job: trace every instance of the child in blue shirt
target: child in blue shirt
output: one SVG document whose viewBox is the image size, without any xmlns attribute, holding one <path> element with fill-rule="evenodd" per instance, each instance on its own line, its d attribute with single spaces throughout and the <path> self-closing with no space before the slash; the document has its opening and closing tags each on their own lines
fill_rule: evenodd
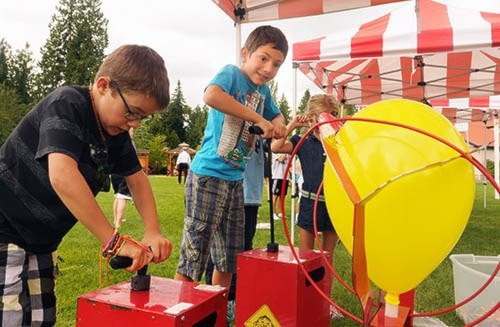
<svg viewBox="0 0 500 327">
<path fill-rule="evenodd" d="M 211 107 L 202 144 L 192 163 L 185 187 L 186 211 L 180 256 L 175 279 L 189 281 L 200 281 L 205 268 L 209 254 L 215 266 L 212 283 L 229 288 L 232 275 L 236 269 L 236 255 L 244 249 L 244 217 L 243 176 L 247 159 L 254 149 L 256 136 L 249 133 L 248 128 L 253 124 L 261 128 L 263 138 L 281 138 L 285 136 L 286 130 L 285 121 L 273 99 L 267 83 L 275 77 L 288 52 L 288 45 L 285 35 L 278 29 L 271 26 L 260 26 L 251 32 L 241 50 L 241 66 L 227 65 L 223 67 L 207 86 L 203 100 Z"/>
</svg>

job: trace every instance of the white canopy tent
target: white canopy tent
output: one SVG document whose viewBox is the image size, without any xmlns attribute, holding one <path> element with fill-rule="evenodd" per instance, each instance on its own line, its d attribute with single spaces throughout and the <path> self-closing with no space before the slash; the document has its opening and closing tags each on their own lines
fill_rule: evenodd
<svg viewBox="0 0 500 327">
<path fill-rule="evenodd" d="M 296 18 L 346 10 L 358 8 L 367 7 L 389 3 L 405 1 L 407 0 L 211 0 L 218 6 L 236 23 L 246 23 L 267 21 L 291 18 Z"/>
<path fill-rule="evenodd" d="M 495 167 L 494 174 L 496 183 L 500 185 L 500 130 L 499 126 L 500 100 L 500 95 L 483 97 L 434 100 L 430 101 L 434 109 L 441 113 L 453 123 L 454 123 L 458 130 L 466 133 L 467 144 L 469 141 L 469 126 L 471 122 L 475 122 L 482 121 L 484 130 L 484 139 L 482 148 L 483 154 L 482 164 L 486 167 L 487 157 L 487 150 L 488 144 L 487 139 L 487 131 L 491 126 L 487 126 L 492 123 L 493 127 L 494 151 L 494 157 Z M 484 207 L 486 207 L 486 184 L 485 184 L 483 197 Z M 495 199 L 500 199 L 500 194 L 495 191 Z M 483 176 L 483 181 L 486 181 Z"/>
<path fill-rule="evenodd" d="M 478 107 L 483 109 L 498 108 L 499 96 L 491 96 L 500 93 L 500 1 L 496 1 L 487 11 L 456 7 L 454 1 L 438 0 L 412 0 L 401 4 L 385 15 L 338 30 L 331 34 L 323 34 L 312 40 L 295 43 L 293 47 L 293 60 L 296 66 L 321 89 L 336 96 L 343 103 L 366 105 L 383 99 L 404 98 L 420 101 L 442 108 L 449 105 L 456 108 L 445 107 L 448 113 L 465 108 Z M 500 171 L 499 162 L 498 117 L 495 110 L 495 170 L 498 184 Z M 484 0 L 475 0 L 479 9 Z"/>
<path fill-rule="evenodd" d="M 229 16 L 233 20 L 236 30 L 235 54 L 236 62 L 239 63 L 239 58 L 241 46 L 241 24 L 248 23 L 252 23 L 292 18 L 297 18 L 346 10 L 366 7 L 396 2 L 406 1 L 408 0 L 305 0 L 212 0 L 215 4 Z"/>
<path fill-rule="evenodd" d="M 447 5 L 436 0 L 411 0 L 403 3 L 387 14 L 372 20 L 348 26 L 331 34 L 322 34 L 315 39 L 293 44 L 293 60 L 302 72 L 324 91 L 335 95 L 341 102 L 355 104 L 369 104 L 383 99 L 394 98 L 406 98 L 427 102 L 433 99 L 442 99 L 487 96 L 500 93 L 500 8 L 500 1 L 496 12 L 483 12 L 453 6 L 450 0 Z"/>
</svg>

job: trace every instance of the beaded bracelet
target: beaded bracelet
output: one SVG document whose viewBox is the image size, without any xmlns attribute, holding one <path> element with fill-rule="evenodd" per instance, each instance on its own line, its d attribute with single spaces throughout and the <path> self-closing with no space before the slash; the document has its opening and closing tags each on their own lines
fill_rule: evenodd
<svg viewBox="0 0 500 327">
<path fill-rule="evenodd" d="M 123 240 L 119 232 L 115 229 L 115 230 L 112 236 L 108 241 L 106 245 L 102 247 L 102 256 L 106 258 L 112 257 L 113 256 L 117 253 L 117 249 L 120 247 Z"/>
</svg>

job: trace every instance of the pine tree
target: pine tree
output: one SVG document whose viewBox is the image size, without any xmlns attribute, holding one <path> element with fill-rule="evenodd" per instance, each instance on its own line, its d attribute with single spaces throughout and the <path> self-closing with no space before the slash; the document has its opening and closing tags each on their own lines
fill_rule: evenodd
<svg viewBox="0 0 500 327">
<path fill-rule="evenodd" d="M 185 131 L 186 116 L 190 110 L 186 104 L 182 91 L 181 84 L 179 80 L 172 96 L 172 100 L 169 105 L 167 109 L 166 127 L 170 131 L 174 131 L 177 135 L 181 142 L 186 140 L 186 129 Z"/>
<path fill-rule="evenodd" d="M 24 104 L 30 104 L 32 97 L 32 87 L 34 79 L 33 67 L 34 63 L 33 55 L 31 51 L 28 43 L 26 43 L 24 48 L 18 51 L 10 58 L 9 62 L 8 81 L 7 85 L 15 90 Z"/>
<path fill-rule="evenodd" d="M 169 148 L 175 148 L 181 142 L 186 142 L 186 126 L 187 116 L 191 109 L 186 104 L 182 91 L 181 83 L 179 80 L 166 110 L 155 116 L 149 124 L 149 132 L 153 135 L 162 135 L 166 136 L 166 142 Z"/>
<path fill-rule="evenodd" d="M 6 82 L 8 77 L 8 62 L 10 55 L 11 50 L 10 46 L 5 39 L 2 38 L 0 41 L 0 84 L 2 84 Z"/>
<path fill-rule="evenodd" d="M 166 155 L 164 150 L 165 148 L 165 137 L 162 135 L 156 135 L 150 140 L 149 147 L 149 161 L 150 165 L 154 172 L 158 172 L 163 168 L 161 167 L 166 167 Z"/>
<path fill-rule="evenodd" d="M 274 79 L 270 81 L 267 84 L 270 90 L 270 92 L 273 98 L 276 103 L 278 102 L 277 94 L 278 90 L 278 84 Z"/>
<path fill-rule="evenodd" d="M 290 120 L 290 107 L 286 98 L 284 94 L 283 93 L 280 99 L 277 104 L 285 120 L 287 124 Z"/>
<path fill-rule="evenodd" d="M 50 31 L 49 38 L 41 50 L 42 59 L 39 64 L 41 72 L 37 77 L 36 90 L 37 94 L 40 98 L 61 85 L 85 85 L 91 83 L 104 55 L 104 51 L 108 44 L 107 26 L 108 22 L 101 11 L 101 0 L 61 0 L 56 8 L 57 12 L 49 25 Z"/>
<path fill-rule="evenodd" d="M 305 113 L 307 109 L 307 105 L 309 100 L 311 96 L 309 89 L 306 89 L 298 107 L 297 110 L 296 114 L 303 114 Z"/>
<path fill-rule="evenodd" d="M 201 142 L 203 137 L 206 124 L 208 118 L 208 114 L 209 108 L 205 104 L 202 108 L 198 105 L 189 113 L 189 117 L 188 124 L 186 132 L 186 143 L 190 144 L 191 148 L 196 148 Z"/>
<path fill-rule="evenodd" d="M 26 111 L 26 105 L 22 104 L 21 100 L 16 91 L 12 88 L 8 87 L 4 84 L 0 83 L 0 145 L 2 145 L 15 127 L 22 118 Z"/>
</svg>

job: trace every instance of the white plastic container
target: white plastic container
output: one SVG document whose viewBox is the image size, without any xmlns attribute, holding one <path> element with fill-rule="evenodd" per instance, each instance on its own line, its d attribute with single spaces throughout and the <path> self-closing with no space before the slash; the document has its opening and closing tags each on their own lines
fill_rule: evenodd
<svg viewBox="0 0 500 327">
<path fill-rule="evenodd" d="M 477 256 L 470 254 L 456 254 L 450 256 L 453 266 L 454 287 L 455 295 L 455 303 L 459 303 L 477 291 L 489 278 L 494 271 L 500 260 L 500 256 Z M 457 314 L 466 324 L 471 322 L 478 318 L 491 309 L 496 303 L 500 301 L 500 272 L 491 283 L 476 298 L 457 309 Z M 500 326 L 500 310 L 498 310 L 477 326 Z"/>
</svg>

